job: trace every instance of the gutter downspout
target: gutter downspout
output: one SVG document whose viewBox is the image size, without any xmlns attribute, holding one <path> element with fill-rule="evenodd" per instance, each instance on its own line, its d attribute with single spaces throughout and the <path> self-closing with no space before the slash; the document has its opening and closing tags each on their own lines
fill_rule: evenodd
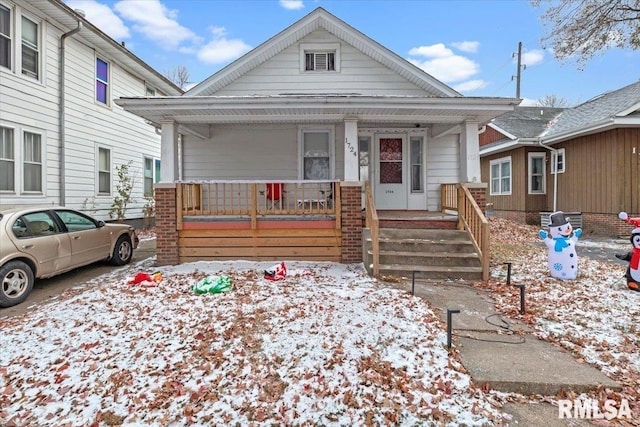
<svg viewBox="0 0 640 427">
<path fill-rule="evenodd" d="M 553 200 L 553 212 L 557 212 L 557 188 L 558 172 L 552 175 L 554 175 L 554 179 Z M 543 144 L 542 140 L 538 137 L 538 144 L 542 147 L 552 152 L 553 154 L 554 152 L 556 156 L 555 158 L 557 163 L 557 153 L 559 150 L 548 146 Z M 552 174 L 554 166 L 552 162 L 551 168 Z M 552 159 L 553 161 L 553 157 L 552 155 Z"/>
<path fill-rule="evenodd" d="M 66 201 L 66 193 L 65 178 L 66 170 L 65 166 L 66 162 L 66 154 L 65 109 L 65 39 L 75 34 L 81 30 L 83 26 L 82 21 L 77 21 L 77 28 L 63 34 L 60 38 L 59 59 L 60 69 L 59 76 L 60 80 L 59 87 L 59 127 L 60 149 L 59 155 L 60 159 L 60 170 L 59 174 L 60 192 L 60 205 L 65 207 Z"/>
</svg>

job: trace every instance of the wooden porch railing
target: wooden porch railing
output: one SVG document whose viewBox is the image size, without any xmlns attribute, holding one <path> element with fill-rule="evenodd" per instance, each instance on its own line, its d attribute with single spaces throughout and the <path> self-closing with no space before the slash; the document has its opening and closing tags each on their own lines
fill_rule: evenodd
<svg viewBox="0 0 640 427">
<path fill-rule="evenodd" d="M 365 184 L 365 198 L 366 226 L 370 231 L 372 243 L 372 251 L 373 277 L 379 277 L 379 221 L 372 194 L 370 183 L 367 181 Z"/>
<path fill-rule="evenodd" d="M 482 272 L 482 276 L 483 280 L 488 280 L 490 270 L 489 235 L 490 237 L 488 221 L 474 199 L 469 190 L 464 184 L 441 184 L 441 201 L 442 211 L 453 210 L 458 212 L 458 228 L 463 229 L 467 231 L 481 260 Z"/>
<path fill-rule="evenodd" d="M 202 216 L 233 216 L 247 217 L 251 219 L 252 228 L 255 228 L 258 218 L 279 215 L 324 215 L 335 216 L 339 222 L 339 210 L 340 182 L 331 180 L 323 181 L 242 181 L 238 180 L 226 181 L 198 181 L 178 182 L 177 189 L 178 206 L 177 219 L 178 229 L 182 229 L 183 220 L 185 216 L 197 217 Z"/>
</svg>

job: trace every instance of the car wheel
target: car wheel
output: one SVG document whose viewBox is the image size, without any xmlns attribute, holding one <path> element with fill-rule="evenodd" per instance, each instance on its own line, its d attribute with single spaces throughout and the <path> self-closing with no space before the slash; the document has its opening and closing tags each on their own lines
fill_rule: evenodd
<svg viewBox="0 0 640 427">
<path fill-rule="evenodd" d="M 131 240 L 129 236 L 124 235 L 119 238 L 116 243 L 111 261 L 115 265 L 123 265 L 128 263 L 131 261 L 133 253 L 133 248 Z"/>
<path fill-rule="evenodd" d="M 34 280 L 34 274 L 31 268 L 25 263 L 21 261 L 11 261 L 0 268 L 0 307 L 9 307 L 23 302 L 28 296 L 33 288 Z"/>
</svg>

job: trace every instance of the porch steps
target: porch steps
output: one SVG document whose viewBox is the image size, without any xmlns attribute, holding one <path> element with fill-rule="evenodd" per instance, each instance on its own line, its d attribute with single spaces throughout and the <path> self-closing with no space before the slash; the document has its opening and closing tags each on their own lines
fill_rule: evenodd
<svg viewBox="0 0 640 427">
<path fill-rule="evenodd" d="M 482 276 L 481 261 L 475 249 L 466 232 L 462 230 L 436 229 L 382 228 L 380 232 L 380 275 L 385 276 L 411 277 L 415 270 L 417 279 L 452 279 L 481 280 Z M 371 274 L 373 267 L 372 262 L 373 258 L 371 240 L 369 230 L 365 230 L 364 239 L 364 259 L 368 270 Z"/>
</svg>

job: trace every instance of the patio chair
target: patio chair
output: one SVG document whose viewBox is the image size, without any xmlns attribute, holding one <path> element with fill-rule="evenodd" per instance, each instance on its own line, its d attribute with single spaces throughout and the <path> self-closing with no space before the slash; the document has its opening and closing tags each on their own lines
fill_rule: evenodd
<svg viewBox="0 0 640 427">
<path fill-rule="evenodd" d="M 261 193 L 265 195 L 267 201 L 267 205 L 268 209 L 281 208 L 283 203 L 285 190 L 284 189 L 284 183 L 266 183 L 266 190 Z"/>
</svg>

